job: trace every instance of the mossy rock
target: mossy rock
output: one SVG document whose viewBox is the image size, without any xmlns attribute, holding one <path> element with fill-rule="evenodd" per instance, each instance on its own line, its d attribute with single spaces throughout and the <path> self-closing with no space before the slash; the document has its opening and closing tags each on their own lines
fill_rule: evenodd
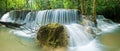
<svg viewBox="0 0 120 51">
<path fill-rule="evenodd" d="M 64 26 L 57 23 L 50 23 L 52 24 L 48 24 L 44 26 L 41 26 L 37 34 L 37 40 L 38 40 L 40 45 L 44 47 L 45 46 L 54 48 L 61 47 L 67 47 L 68 43 L 67 34 L 64 27 L 62 27 Z"/>
</svg>

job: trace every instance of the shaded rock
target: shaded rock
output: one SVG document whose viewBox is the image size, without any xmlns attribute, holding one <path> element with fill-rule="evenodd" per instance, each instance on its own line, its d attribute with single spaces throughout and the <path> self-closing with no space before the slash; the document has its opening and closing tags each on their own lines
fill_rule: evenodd
<svg viewBox="0 0 120 51">
<path fill-rule="evenodd" d="M 0 26 L 5 26 L 6 27 L 15 29 L 16 28 L 21 28 L 19 27 L 25 25 L 25 22 L 24 24 L 20 24 L 9 22 L 4 22 L 0 21 Z"/>
<path fill-rule="evenodd" d="M 91 27 L 89 27 L 91 26 L 87 27 L 87 32 L 92 34 L 96 34 L 95 33 Z"/>
<path fill-rule="evenodd" d="M 39 43 L 42 47 L 46 46 L 47 47 L 57 48 L 58 47 L 66 47 L 68 44 L 67 34 L 64 27 L 61 25 L 57 23 L 51 23 L 53 24 L 48 24 L 44 26 L 41 26 L 37 34 L 37 39 L 39 42 Z"/>
<path fill-rule="evenodd" d="M 9 15 L 13 21 L 14 19 L 15 21 L 15 22 L 20 19 L 23 19 L 24 20 L 26 16 L 31 10 L 12 10 L 11 12 L 10 10 L 10 15 Z"/>
</svg>

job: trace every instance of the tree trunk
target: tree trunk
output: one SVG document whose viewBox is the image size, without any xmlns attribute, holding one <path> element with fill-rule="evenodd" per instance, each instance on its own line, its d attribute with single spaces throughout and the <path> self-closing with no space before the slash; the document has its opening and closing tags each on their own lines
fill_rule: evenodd
<svg viewBox="0 0 120 51">
<path fill-rule="evenodd" d="M 84 0 L 81 0 L 81 7 L 82 15 L 85 15 L 84 4 Z"/>
<path fill-rule="evenodd" d="M 94 0 L 93 3 L 93 12 L 94 20 L 93 20 L 95 24 L 95 27 L 97 27 L 97 23 L 96 18 L 97 17 L 96 10 L 96 0 Z"/>
</svg>

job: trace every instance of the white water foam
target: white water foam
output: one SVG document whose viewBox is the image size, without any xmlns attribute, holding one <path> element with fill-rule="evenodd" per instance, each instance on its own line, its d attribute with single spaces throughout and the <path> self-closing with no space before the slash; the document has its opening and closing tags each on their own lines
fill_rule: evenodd
<svg viewBox="0 0 120 51">
<path fill-rule="evenodd" d="M 9 12 L 8 12 L 2 16 L 0 20 L 1 21 L 6 22 L 10 22 L 8 21 L 12 22 L 12 20 L 9 16 Z"/>
<path fill-rule="evenodd" d="M 85 45 L 81 46 L 71 47 L 68 48 L 68 51 L 103 51 L 100 49 L 102 49 L 100 45 L 100 43 L 99 45 L 95 39 L 93 40 L 89 43 Z"/>
</svg>

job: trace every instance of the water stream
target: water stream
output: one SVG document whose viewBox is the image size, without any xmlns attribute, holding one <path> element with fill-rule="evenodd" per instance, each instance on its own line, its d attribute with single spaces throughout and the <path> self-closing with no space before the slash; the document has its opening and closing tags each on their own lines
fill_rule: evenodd
<svg viewBox="0 0 120 51">
<path fill-rule="evenodd" d="M 19 48 L 20 45 L 21 50 L 20 48 L 19 50 L 24 51 L 30 51 L 31 48 L 31 50 L 32 51 L 36 51 L 40 50 L 36 44 L 35 46 L 36 42 L 35 44 L 35 39 L 32 39 L 36 37 L 36 34 L 38 30 L 40 27 L 41 26 L 45 25 L 49 23 L 59 23 L 63 25 L 66 29 L 67 33 L 69 37 L 69 44 L 68 51 L 109 51 L 110 49 L 118 51 L 120 50 L 120 45 L 118 40 L 120 35 L 119 34 L 119 30 L 120 32 L 119 26 L 115 23 L 108 19 L 104 18 L 104 16 L 98 15 L 97 18 L 98 28 L 102 31 L 99 33 L 100 32 L 95 32 L 97 31 L 95 27 L 94 28 L 94 23 L 81 17 L 77 10 L 71 10 L 61 9 L 57 9 L 55 10 L 46 10 L 34 12 L 30 12 L 26 15 L 25 19 L 21 18 L 20 18 L 17 20 L 15 20 L 15 17 L 10 16 L 10 13 L 9 12 L 4 15 L 1 19 L 1 21 L 8 22 L 22 23 L 26 23 L 26 25 L 22 26 L 21 27 L 19 30 L 15 30 L 13 29 L 8 31 L 13 32 L 11 33 L 6 33 L 2 27 L 0 33 L 0 37 L 1 35 L 0 40 L 1 38 L 0 43 L 1 41 L 0 45 L 3 45 L 1 46 L 0 47 L 4 46 L 3 47 L 2 50 L 0 49 L 1 51 L 5 51 L 7 47 L 7 46 L 3 42 L 8 39 L 9 40 L 14 44 L 12 44 L 8 43 L 9 47 L 8 45 L 8 48 L 12 49 L 14 50 L 9 50 L 12 51 L 18 51 L 16 47 L 15 49 L 11 48 L 14 47 L 14 46 Z M 89 27 L 93 29 L 89 30 L 94 32 L 96 33 L 91 33 L 87 32 L 87 30 Z M 83 27 L 82 23 L 86 23 L 85 24 Z M 25 46 L 24 50 L 23 48 L 22 50 L 23 47 L 21 46 Z M 26 48 L 28 45 L 30 48 Z M 93 36 L 96 35 L 96 38 Z M 11 38 L 11 37 L 15 37 L 16 38 Z M 4 34 L 6 34 L 4 38 Z M 6 38 L 8 38 L 4 40 L 4 39 L 6 37 Z M 8 29 L 5 28 L 7 31 Z M 93 16 L 89 17 L 92 18 L 92 17 Z M 10 37 L 8 36 L 9 34 L 10 36 Z M 115 39 L 113 39 L 111 38 L 115 38 Z M 18 36 L 15 35 L 20 35 Z M 18 39 L 16 40 L 13 39 Z M 116 38 L 114 37 L 118 37 Z M 17 45 L 18 43 L 19 45 Z M 116 35 L 113 35 L 114 34 Z M 113 41 L 115 42 L 112 42 Z M 109 46 L 111 47 L 108 47 Z"/>
</svg>

